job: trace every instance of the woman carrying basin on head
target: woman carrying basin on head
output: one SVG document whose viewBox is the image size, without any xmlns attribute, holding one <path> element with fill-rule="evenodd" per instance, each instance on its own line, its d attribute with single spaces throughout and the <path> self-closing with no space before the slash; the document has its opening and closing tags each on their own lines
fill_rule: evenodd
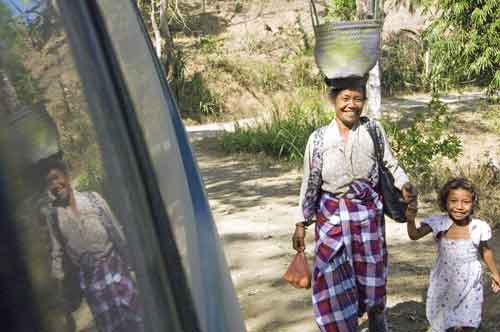
<svg viewBox="0 0 500 332">
<path fill-rule="evenodd" d="M 377 122 L 361 117 L 366 98 L 366 78 L 326 80 L 330 88 L 328 97 L 336 115 L 329 125 L 318 129 L 310 135 L 304 156 L 304 173 L 300 196 L 300 206 L 304 221 L 297 223 L 292 241 L 294 249 L 302 252 L 305 248 L 304 239 L 306 227 L 315 222 L 315 259 L 313 277 L 313 305 L 316 322 L 322 332 L 356 332 L 358 328 L 358 318 L 367 312 L 370 332 L 387 332 L 385 317 L 387 266 L 387 252 L 382 199 L 378 189 L 378 167 L 374 143 L 368 131 L 368 125 L 373 126 L 380 134 L 384 162 L 394 177 L 396 186 L 401 190 L 406 201 L 416 198 L 416 193 L 407 176 L 394 157 L 382 126 Z"/>
</svg>

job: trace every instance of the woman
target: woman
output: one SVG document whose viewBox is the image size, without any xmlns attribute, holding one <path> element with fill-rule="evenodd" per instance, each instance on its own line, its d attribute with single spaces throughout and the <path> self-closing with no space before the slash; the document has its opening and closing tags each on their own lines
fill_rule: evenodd
<svg viewBox="0 0 500 332">
<path fill-rule="evenodd" d="M 359 317 L 368 312 L 370 332 L 387 332 L 385 317 L 387 267 L 387 255 L 382 200 L 377 190 L 378 178 L 378 168 L 373 141 L 367 129 L 369 123 L 376 126 L 383 137 L 384 153 L 384 162 L 394 177 L 396 187 L 402 190 L 404 198 L 408 201 L 416 196 L 407 176 L 394 157 L 382 127 L 379 123 L 360 118 L 366 98 L 365 79 L 330 80 L 329 99 L 335 109 L 335 117 L 329 125 L 315 131 L 309 138 L 304 157 L 304 174 L 300 197 L 300 206 L 305 221 L 297 223 L 293 237 L 293 247 L 298 251 L 304 251 L 305 230 L 316 218 L 315 233 L 315 260 L 313 276 L 313 304 L 316 321 L 322 332 L 357 332 Z"/>
<path fill-rule="evenodd" d="M 48 162 L 45 168 L 48 189 L 53 198 L 52 207 L 48 209 L 47 218 L 52 241 L 52 274 L 61 284 L 65 276 L 63 268 L 63 257 L 68 257 L 79 269 L 80 287 L 93 315 L 97 328 L 99 332 L 111 332 L 116 331 L 143 332 L 142 320 L 139 308 L 137 287 L 129 272 L 130 266 L 127 262 L 127 257 L 124 238 L 121 227 L 115 218 L 108 205 L 100 195 L 94 192 L 79 192 L 72 189 L 65 163 L 56 160 Z"/>
</svg>

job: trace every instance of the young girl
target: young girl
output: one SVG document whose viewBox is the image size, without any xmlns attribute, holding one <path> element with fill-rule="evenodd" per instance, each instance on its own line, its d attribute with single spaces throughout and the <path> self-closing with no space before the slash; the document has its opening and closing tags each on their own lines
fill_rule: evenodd
<svg viewBox="0 0 500 332">
<path fill-rule="evenodd" d="M 440 191 L 438 200 L 441 210 L 447 214 L 431 216 L 423 221 L 418 229 L 415 224 L 415 217 L 417 209 L 416 200 L 410 203 L 406 212 L 408 236 L 413 240 L 417 240 L 432 232 L 434 238 L 438 247 L 438 257 L 431 271 L 426 307 L 426 314 L 433 332 L 474 331 L 480 326 L 483 297 L 481 256 L 491 273 L 492 285 L 492 290 L 496 293 L 500 291 L 500 277 L 494 260 L 493 253 L 487 242 L 491 237 L 491 227 L 485 222 L 471 216 L 477 203 L 477 195 L 471 182 L 464 178 L 456 178 L 447 182 Z"/>
</svg>

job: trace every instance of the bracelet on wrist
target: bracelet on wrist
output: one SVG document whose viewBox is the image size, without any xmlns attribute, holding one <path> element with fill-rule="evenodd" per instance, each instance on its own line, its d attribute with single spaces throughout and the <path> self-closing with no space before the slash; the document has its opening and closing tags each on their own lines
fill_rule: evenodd
<svg viewBox="0 0 500 332">
<path fill-rule="evenodd" d="M 307 229 L 307 226 L 303 223 L 305 222 L 298 222 L 294 225 L 296 225 L 296 227 L 298 227 L 302 228 Z"/>
<path fill-rule="evenodd" d="M 305 221 L 297 222 L 296 225 L 298 227 L 304 227 L 302 228 L 307 229 L 307 227 L 314 223 L 314 220 L 303 220 Z"/>
</svg>

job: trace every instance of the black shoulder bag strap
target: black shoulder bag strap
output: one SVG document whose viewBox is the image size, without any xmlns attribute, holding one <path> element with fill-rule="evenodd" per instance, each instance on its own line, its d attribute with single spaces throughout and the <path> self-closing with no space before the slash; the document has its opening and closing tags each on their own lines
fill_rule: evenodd
<svg viewBox="0 0 500 332">
<path fill-rule="evenodd" d="M 383 138 L 379 128 L 375 121 L 371 120 L 366 117 L 361 117 L 360 121 L 364 126 L 365 124 L 373 142 L 376 158 L 380 167 L 380 165 L 384 165 L 383 160 L 385 147 Z"/>
<path fill-rule="evenodd" d="M 366 123 L 368 131 L 374 143 L 374 149 L 378 163 L 379 185 L 379 189 L 382 193 L 384 212 L 389 217 L 398 222 L 405 222 L 405 214 L 406 204 L 403 199 L 400 190 L 394 186 L 394 178 L 389 169 L 387 169 L 383 160 L 384 152 L 384 141 L 380 129 L 377 124 L 373 121 L 367 119 L 361 122 Z"/>
</svg>

